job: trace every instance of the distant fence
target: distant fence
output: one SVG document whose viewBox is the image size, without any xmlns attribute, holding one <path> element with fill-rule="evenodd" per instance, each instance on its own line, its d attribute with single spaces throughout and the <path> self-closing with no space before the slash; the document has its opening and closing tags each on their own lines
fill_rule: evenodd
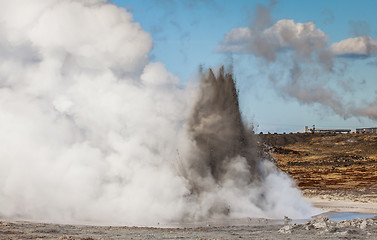
<svg viewBox="0 0 377 240">
<path fill-rule="evenodd" d="M 356 133 L 377 133 L 377 127 L 372 127 L 374 128 L 360 128 L 356 129 Z"/>
</svg>

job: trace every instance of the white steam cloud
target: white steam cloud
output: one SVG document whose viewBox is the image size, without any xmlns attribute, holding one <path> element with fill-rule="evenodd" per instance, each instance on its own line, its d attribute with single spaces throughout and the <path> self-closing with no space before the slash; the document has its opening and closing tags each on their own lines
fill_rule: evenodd
<svg viewBox="0 0 377 240">
<path fill-rule="evenodd" d="M 152 39 L 140 26 L 125 9 L 119 8 L 102 0 L 75 1 L 69 0 L 16 0 L 0 2 L 0 218 L 30 219 L 57 222 L 90 222 L 106 224 L 129 224 L 152 225 L 158 222 L 191 221 L 217 216 L 209 213 L 215 202 L 222 202 L 229 211 L 222 217 L 306 217 L 313 214 L 313 209 L 303 199 L 291 180 L 267 161 L 258 162 L 261 174 L 262 183 L 255 184 L 238 181 L 235 176 L 245 174 L 245 159 L 237 157 L 230 161 L 224 176 L 229 176 L 220 185 L 207 176 L 206 188 L 211 189 L 197 198 L 187 197 L 191 195 L 189 181 L 182 172 L 182 166 L 188 166 L 195 143 L 188 130 L 187 123 L 193 107 L 193 98 L 197 96 L 197 87 L 183 89 L 179 84 L 179 79 L 167 71 L 163 63 L 148 61 L 148 54 L 152 47 Z M 263 201 L 258 200 L 258 196 L 263 196 Z"/>
</svg>

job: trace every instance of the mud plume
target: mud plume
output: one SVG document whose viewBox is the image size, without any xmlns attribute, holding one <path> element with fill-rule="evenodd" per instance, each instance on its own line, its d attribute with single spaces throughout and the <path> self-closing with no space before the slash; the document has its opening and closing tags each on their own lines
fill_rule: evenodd
<svg viewBox="0 0 377 240">
<path fill-rule="evenodd" d="M 210 175 L 213 177 L 216 183 L 221 184 L 227 171 L 227 167 L 230 161 L 237 156 L 244 157 L 247 161 L 248 170 L 250 173 L 248 181 L 250 182 L 257 176 L 256 161 L 253 151 L 254 146 L 251 133 L 251 129 L 244 125 L 239 108 L 238 95 L 234 80 L 231 73 L 224 74 L 223 66 L 216 77 L 211 68 L 207 73 L 202 76 L 199 95 L 190 123 L 190 131 L 198 149 L 199 153 L 199 160 L 191 167 L 203 177 Z"/>
<path fill-rule="evenodd" d="M 210 68 L 206 73 L 202 74 L 196 98 L 188 123 L 187 133 L 191 141 L 190 150 L 184 155 L 181 174 L 187 181 L 187 188 L 189 192 L 186 196 L 186 200 L 193 206 L 186 219 L 208 219 L 230 217 L 261 217 L 265 216 L 276 217 L 284 212 L 288 215 L 305 216 L 314 211 L 302 198 L 298 189 L 287 175 L 279 171 L 271 161 L 262 158 L 256 154 L 256 141 L 252 126 L 246 125 L 243 121 L 239 106 L 238 93 L 233 75 L 225 72 L 222 66 L 216 75 Z"/>
<path fill-rule="evenodd" d="M 252 133 L 252 129 L 243 123 L 239 106 L 237 89 L 232 74 L 224 72 L 224 67 L 220 67 L 217 77 L 210 68 L 206 74 L 202 74 L 196 101 L 193 107 L 192 114 L 188 121 L 188 133 L 193 141 L 193 146 L 189 154 L 186 158 L 185 170 L 183 170 L 184 176 L 188 181 L 188 188 L 190 191 L 190 199 L 201 204 L 203 202 L 207 203 L 200 218 L 205 218 L 218 215 L 223 216 L 228 216 L 232 213 L 230 199 L 220 199 L 218 190 L 222 191 L 230 185 L 236 189 L 245 189 L 252 185 L 258 185 L 260 175 L 257 164 L 257 159 L 255 155 L 255 146 Z M 261 194 L 255 193 L 256 198 L 260 198 Z M 211 195 L 214 195 L 207 200 L 203 200 Z"/>
</svg>

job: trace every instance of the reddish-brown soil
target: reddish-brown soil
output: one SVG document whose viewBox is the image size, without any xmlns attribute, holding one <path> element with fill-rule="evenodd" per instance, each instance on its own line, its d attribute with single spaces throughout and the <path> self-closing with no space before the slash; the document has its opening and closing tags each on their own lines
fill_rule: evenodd
<svg viewBox="0 0 377 240">
<path fill-rule="evenodd" d="M 259 145 L 262 146 L 263 151 L 273 157 L 277 165 L 280 169 L 293 177 L 302 190 L 315 190 L 328 191 L 332 190 L 343 191 L 349 191 L 376 192 L 377 188 L 377 134 L 361 134 L 352 133 L 348 134 L 273 134 L 259 135 Z"/>
</svg>

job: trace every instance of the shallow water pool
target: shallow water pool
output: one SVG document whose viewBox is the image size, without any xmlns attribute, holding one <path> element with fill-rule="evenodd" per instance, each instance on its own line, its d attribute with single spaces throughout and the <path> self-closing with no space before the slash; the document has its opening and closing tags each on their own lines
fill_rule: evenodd
<svg viewBox="0 0 377 240">
<path fill-rule="evenodd" d="M 372 218 L 376 216 L 377 216 L 376 214 L 372 214 L 356 213 L 335 213 L 335 212 L 329 216 L 327 217 L 331 220 L 336 221 L 351 220 L 359 218 L 361 219 Z"/>
</svg>

